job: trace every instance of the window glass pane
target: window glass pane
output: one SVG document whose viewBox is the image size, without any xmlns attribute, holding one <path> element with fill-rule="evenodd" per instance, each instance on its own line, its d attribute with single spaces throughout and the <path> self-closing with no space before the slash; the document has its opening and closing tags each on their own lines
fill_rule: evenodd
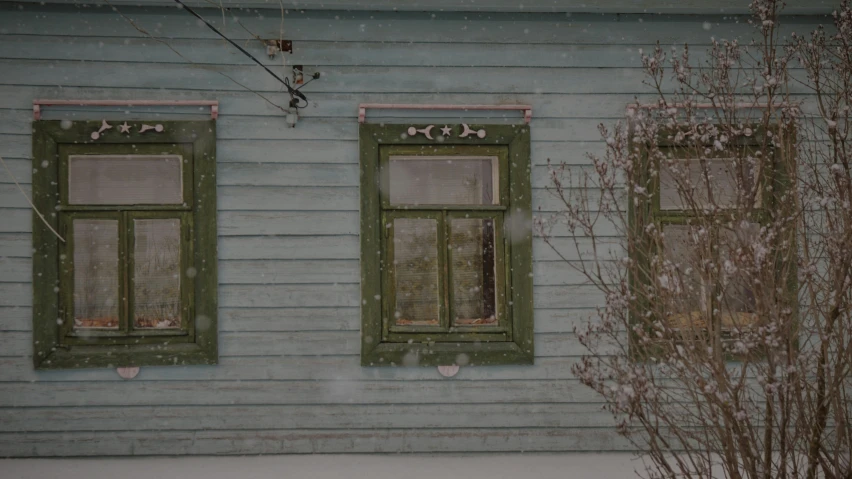
<svg viewBox="0 0 852 479">
<path fill-rule="evenodd" d="M 389 197 L 392 204 L 426 205 L 431 204 L 489 205 L 499 205 L 497 157 L 465 157 L 455 156 L 415 157 L 391 156 L 389 164 Z"/>
<path fill-rule="evenodd" d="M 398 325 L 439 325 L 440 312 L 437 220 L 431 219 L 395 218 L 393 222 L 393 236 L 395 287 L 394 322 Z"/>
<path fill-rule="evenodd" d="M 117 329 L 119 324 L 118 305 L 119 301 L 118 250 L 118 224 L 116 220 L 78 219 L 73 221 L 74 305 L 74 329 L 97 328 Z"/>
<path fill-rule="evenodd" d="M 179 328 L 181 324 L 180 283 L 180 219 L 136 219 L 134 223 L 134 271 L 133 280 L 134 302 L 134 328 Z"/>
<path fill-rule="evenodd" d="M 450 249 L 451 253 L 453 300 L 453 326 L 492 325 L 497 324 L 496 309 L 496 274 L 494 220 L 481 218 L 451 219 Z"/>
<path fill-rule="evenodd" d="M 698 252 L 700 247 L 696 228 L 684 225 L 664 225 L 663 254 L 664 263 L 658 279 L 661 291 L 666 293 L 666 297 L 662 298 L 671 313 L 669 317 L 670 325 L 677 328 L 706 328 L 705 317 L 707 312 L 706 301 L 709 291 L 700 274 L 700 256 Z"/>
<path fill-rule="evenodd" d="M 108 205 L 157 204 L 182 204 L 182 158 L 178 155 L 70 155 L 69 159 L 68 198 L 69 204 Z"/>
<path fill-rule="evenodd" d="M 727 208 L 736 206 L 738 188 L 736 181 L 737 169 L 734 164 L 734 160 L 730 158 L 705 160 L 704 165 L 700 160 L 691 159 L 662 160 L 660 174 L 660 209 L 665 210 L 677 210 L 690 209 L 689 200 L 691 196 L 699 207 L 707 206 L 713 204 L 717 206 Z M 707 183 L 708 178 L 712 195 L 712 203 L 708 194 Z M 680 194 L 678 187 L 679 182 L 684 189 L 684 195 Z M 743 187 L 749 187 L 747 182 Z M 705 179 L 705 167 L 707 175 Z"/>
<path fill-rule="evenodd" d="M 754 240 L 761 227 L 755 223 L 745 223 L 735 231 L 728 229 L 723 230 L 722 234 L 723 242 L 720 246 L 721 278 L 724 293 L 718 308 L 721 312 L 721 326 L 723 331 L 745 328 L 754 324 L 757 319 L 753 283 L 747 272 L 737 266 L 750 263 L 751 257 L 750 245 L 754 244 Z M 745 261 L 736 260 L 738 255 L 745 255 Z"/>
</svg>

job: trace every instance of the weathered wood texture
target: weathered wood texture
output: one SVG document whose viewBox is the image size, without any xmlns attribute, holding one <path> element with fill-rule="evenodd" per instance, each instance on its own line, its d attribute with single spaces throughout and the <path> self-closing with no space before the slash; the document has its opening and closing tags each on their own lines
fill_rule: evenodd
<svg viewBox="0 0 852 479">
<path fill-rule="evenodd" d="M 731 38 L 748 33 L 744 19 L 729 15 L 624 15 L 529 13 L 537 9 L 551 11 L 553 2 L 529 2 L 523 13 L 450 13 L 449 8 L 486 10 L 517 2 L 442 2 L 444 12 L 404 12 L 416 2 L 322 2 L 324 7 L 399 6 L 400 12 L 288 11 L 284 36 L 294 41 L 294 53 L 284 55 L 288 65 L 303 64 L 308 74 L 321 70 L 323 76 L 303 89 L 311 101 L 295 128 L 288 128 L 279 109 L 218 73 L 225 73 L 282 106 L 288 101 L 277 82 L 180 9 L 131 7 L 113 1 L 139 27 L 168 42 L 195 65 L 145 35 L 109 8 L 0 3 L 0 153 L 28 195 L 34 173 L 31 162 L 32 98 L 103 99 L 219 99 L 222 112 L 217 126 L 220 337 L 221 362 L 216 366 L 144 368 L 136 379 L 124 382 L 113 370 L 34 371 L 32 367 L 32 219 L 27 203 L 4 170 L 0 175 L 0 456 L 293 453 L 298 452 L 430 452 L 628 450 L 594 396 L 573 378 L 569 370 L 583 352 L 572 331 L 592 314 L 602 298 L 539 237 L 533 239 L 536 365 L 462 368 L 458 376 L 445 380 L 432 368 L 363 368 L 359 366 L 359 248 L 357 103 L 531 103 L 533 209 L 548 213 L 560 205 L 547 191 L 547 159 L 568 164 L 576 175 L 589 167 L 586 152 L 602 152 L 596 124 L 616 122 L 628 103 L 647 94 L 638 67 L 638 51 L 660 40 L 664 45 L 688 42 L 694 55 L 713 38 Z M 94 119 L 111 118 L 205 119 L 208 112 L 190 107 L 98 108 L 78 107 L 45 108 L 44 118 Z M 370 122 L 518 123 L 517 112 L 368 111 Z M 262 37 L 279 38 L 278 3 L 271 11 L 240 13 L 244 25 Z M 232 20 L 224 30 L 282 76 L 290 73 Z M 592 257 L 587 239 L 576 250 L 565 229 L 556 228 L 553 243 L 571 261 Z M 622 257 L 618 230 L 603 223 L 597 233 L 609 243 L 598 254 Z M 582 2 L 598 12 L 610 7 L 638 13 L 648 2 Z M 802 32 L 825 20 L 816 17 L 788 17 L 786 29 Z M 201 13 L 220 26 L 222 13 L 208 9 Z M 694 10 L 703 2 L 665 2 Z"/>
<path fill-rule="evenodd" d="M 593 2 L 582 0 L 564 0 L 557 2 L 550 0 L 527 0 L 522 5 L 513 0 L 431 0 L 428 6 L 438 12 L 553 12 L 564 13 L 583 12 L 606 13 L 667 13 L 690 14 L 715 14 L 722 12 L 729 14 L 739 14 L 748 13 L 748 4 L 737 0 L 718 0 L 711 5 L 699 0 L 682 0 L 678 2 L 663 0 L 600 0 Z M 369 2 L 357 0 L 326 0 L 319 4 L 310 6 L 316 9 L 358 11 L 370 10 L 395 12 L 400 11 L 412 11 L 419 12 L 424 10 L 423 3 L 417 0 L 376 0 Z M 828 0 L 788 0 L 787 12 L 791 14 L 829 14 L 835 4 Z M 279 3 L 267 0 L 225 0 L 219 3 L 229 8 L 280 9 Z M 91 4 L 163 6 L 173 6 L 170 2 L 163 0 L 114 0 L 110 2 L 102 2 L 95 0 Z M 20 2 L 31 2 L 63 4 L 76 3 L 72 0 L 13 0 Z M 209 7 L 209 3 L 199 0 L 185 0 L 185 4 L 196 7 Z M 292 2 L 293 7 L 302 7 L 307 4 Z"/>
</svg>

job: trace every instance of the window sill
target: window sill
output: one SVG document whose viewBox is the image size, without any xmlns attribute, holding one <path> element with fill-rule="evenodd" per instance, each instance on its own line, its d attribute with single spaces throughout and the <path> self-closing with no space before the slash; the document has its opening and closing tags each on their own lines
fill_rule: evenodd
<svg viewBox="0 0 852 479">
<path fill-rule="evenodd" d="M 161 344 L 143 345 L 74 346 L 66 348 L 60 347 L 55 348 L 47 358 L 34 357 L 34 365 L 36 369 L 68 369 L 101 368 L 182 365 L 209 365 L 218 363 L 218 355 L 215 348 L 203 347 L 195 343 L 171 344 Z"/>
</svg>

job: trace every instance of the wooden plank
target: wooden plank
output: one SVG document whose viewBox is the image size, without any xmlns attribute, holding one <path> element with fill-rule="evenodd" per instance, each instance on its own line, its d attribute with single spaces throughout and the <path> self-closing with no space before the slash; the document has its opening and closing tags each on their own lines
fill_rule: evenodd
<svg viewBox="0 0 852 479">
<path fill-rule="evenodd" d="M 359 235 L 358 213 L 353 211 L 332 212 L 264 211 L 220 211 L 219 216 L 219 236 L 223 236 L 302 235 Z M 601 218 L 595 230 L 597 235 L 608 237 L 620 235 L 613 224 Z M 549 230 L 548 236 L 561 237 L 570 235 L 564 223 L 558 223 Z M 541 236 L 535 229 L 534 236 Z M 0 234 L 0 246 L 4 238 Z M 540 216 L 547 218 L 548 214 L 544 213 Z"/>
<path fill-rule="evenodd" d="M 300 124 L 300 128 L 282 128 L 282 117 L 235 116 L 222 112 L 217 123 L 217 134 L 223 140 L 288 140 L 297 139 L 308 140 L 329 139 L 338 140 L 357 140 L 358 124 L 352 116 L 345 118 L 316 118 Z M 531 124 L 532 140 L 537 141 L 576 141 L 595 140 L 600 138 L 596 123 L 583 119 L 542 119 L 534 118 Z M 32 117 L 32 111 L 14 110 L 13 114 L 0 117 L 0 134 L 19 135 L 30 135 L 29 121 Z M 312 151 L 286 149 L 283 153 L 299 155 L 289 162 L 318 163 L 322 162 Z M 520 122 L 520 118 L 513 116 L 504 120 L 490 119 L 485 121 L 494 124 Z M 448 122 L 452 123 L 452 118 L 445 118 Z M 441 118 L 429 119 L 438 122 Z"/>
<path fill-rule="evenodd" d="M 355 260 L 249 260 L 245 261 L 220 261 L 220 285 L 229 284 L 358 284 L 360 280 L 359 269 L 359 262 Z M 0 281 L 4 281 L 4 274 L 0 271 Z M 0 269 L 4 263 L 0 258 Z"/>
<path fill-rule="evenodd" d="M 310 105 L 299 112 L 301 118 L 318 117 L 356 117 L 358 103 L 487 104 L 533 104 L 535 118 L 611 118 L 623 116 L 626 105 L 635 102 L 635 96 L 628 94 L 554 94 L 534 93 L 530 94 L 482 91 L 462 94 L 439 93 L 425 91 L 405 93 L 366 92 L 356 96 L 331 92 L 310 92 Z M 0 108 L 31 112 L 31 98 L 101 99 L 107 92 L 110 99 L 121 100 L 204 100 L 217 99 L 220 103 L 220 111 L 228 115 L 280 117 L 281 111 L 253 93 L 245 91 L 164 91 L 157 89 L 135 88 L 96 89 L 84 87 L 68 87 L 17 85 L 0 85 Z M 46 119 L 122 118 L 128 110 L 137 116 L 183 112 L 197 112 L 198 107 L 112 107 L 51 106 L 43 108 L 42 113 Z M 428 118 L 432 116 L 456 116 L 459 121 L 471 117 L 490 116 L 498 118 L 522 118 L 519 112 L 468 111 L 444 112 L 396 110 L 370 110 L 368 118 Z M 286 104 L 290 97 L 286 93 L 271 92 L 263 95 L 278 104 Z M 226 157 L 218 156 L 226 161 L 233 161 Z"/>
<path fill-rule="evenodd" d="M 360 281 L 359 262 L 355 260 L 246 260 L 236 261 L 220 261 L 220 284 L 356 284 Z M 586 282 L 586 277 L 577 269 L 581 266 L 576 262 L 551 261 L 536 263 L 533 268 L 535 285 L 576 285 Z M 0 258 L 0 282 L 28 282 L 31 276 L 31 261 L 23 258 L 5 259 Z"/>
<path fill-rule="evenodd" d="M 286 187 L 228 186 L 218 187 L 218 205 L 220 211 L 229 210 L 259 211 L 264 210 L 310 211 L 315 210 L 348 211 L 357 211 L 358 188 L 354 187 Z M 0 184 L 0 199 L 3 199 L 4 187 Z"/>
<path fill-rule="evenodd" d="M 321 211 L 357 211 L 358 187 L 321 187 L 267 186 L 263 187 L 253 186 L 223 186 L 218 188 L 219 211 L 294 211 L 298 212 Z M 29 213 L 29 205 L 26 199 L 14 184 L 0 183 L 0 201 L 5 207 L 0 210 L 3 216 L 9 215 L 14 221 L 11 225 L 6 227 L 7 232 L 25 232 L 21 211 Z M 564 207 L 559 200 L 543 189 L 533 189 L 533 209 L 544 213 L 558 211 Z M 590 203 L 595 204 L 596 190 L 589 190 Z M 25 195 L 30 195 L 30 185 L 21 185 Z"/>
<path fill-rule="evenodd" d="M 325 164 L 317 162 L 305 164 L 264 163 L 260 164 L 238 163 L 226 163 L 218 162 L 219 185 L 286 186 L 358 186 L 358 169 L 356 165 Z"/>
<path fill-rule="evenodd" d="M 355 118 L 358 103 L 485 104 L 529 104 L 534 106 L 534 118 L 569 118 L 604 119 L 623 118 L 626 106 L 636 101 L 635 95 L 614 93 L 606 94 L 593 92 L 577 94 L 545 93 L 518 93 L 482 91 L 460 94 L 427 91 L 399 93 L 365 92 L 358 95 L 311 91 L 309 107 L 300 109 L 300 119 L 320 117 Z M 228 115 L 274 117 L 281 117 L 281 111 L 253 93 L 245 91 L 165 91 L 158 89 L 128 87 L 108 89 L 97 88 L 14 85 L 0 85 L 0 108 L 25 112 L 31 111 L 31 98 L 101 99 L 106 95 L 115 100 L 208 100 L 215 99 L 220 102 L 220 111 Z M 147 118 L 158 115 L 186 114 L 192 112 L 196 115 L 207 116 L 207 110 L 196 107 L 125 107 L 48 106 L 42 109 L 44 119 L 62 119 Z M 454 123 L 471 119 L 519 119 L 522 115 L 518 112 L 473 111 L 375 110 L 368 111 L 368 122 L 376 119 L 397 121 L 412 120 L 422 121 L 434 117 L 455 117 Z M 794 95 L 790 100 L 803 103 L 803 111 L 812 113 L 816 108 L 809 95 Z M 265 96 L 277 104 L 286 104 L 290 97 L 284 93 L 268 92 Z M 640 96 L 639 101 L 650 102 L 656 98 L 650 96 Z M 238 161 L 219 154 L 221 160 Z"/>
<path fill-rule="evenodd" d="M 0 331 L 32 331 L 32 321 L 33 315 L 31 306 L 0 306 Z M 28 367 L 32 367 L 32 363 L 28 363 Z"/>
<path fill-rule="evenodd" d="M 241 356 L 248 354 L 272 356 L 287 355 L 299 356 L 310 355 L 357 355 L 360 351 L 360 333 L 356 331 L 312 331 L 306 332 L 273 333 L 269 332 L 253 333 L 220 333 L 221 341 L 221 353 L 222 357 Z M 575 357 L 587 353 L 573 333 L 537 333 L 534 340 L 538 357 Z M 14 335 L 27 336 L 19 333 L 10 333 L 6 341 L 10 343 L 9 351 L 19 352 L 13 347 Z"/>
<path fill-rule="evenodd" d="M 0 251 L 0 283 L 27 283 L 32 281 L 32 259 L 26 258 L 16 258 L 4 257 L 2 248 Z"/>
<path fill-rule="evenodd" d="M 4 256 L 8 258 L 32 258 L 32 241 L 30 233 L 10 233 L 0 232 L 0 256 Z M 14 217 L 17 215 L 7 214 L 3 214 L 12 211 L 20 211 L 18 210 L 6 210 L 0 209 L 0 226 L 6 222 L 21 221 Z M 3 227 L 0 227 L 1 232 Z"/>
<path fill-rule="evenodd" d="M 32 285 L 28 283 L 0 283 L 0 307 L 7 306 L 14 307 L 18 306 L 27 307 L 32 307 Z"/>
<path fill-rule="evenodd" d="M 512 13 L 492 14 L 464 14 L 434 11 L 435 17 L 430 12 L 326 12 L 290 10 L 286 16 L 287 36 L 295 42 L 313 40 L 336 42 L 367 41 L 406 42 L 515 43 L 640 44 L 659 40 L 662 44 L 679 43 L 706 43 L 711 36 L 718 38 L 751 37 L 754 30 L 741 19 L 714 6 L 716 16 L 705 11 L 701 18 L 667 15 L 624 15 L 576 14 L 572 16 L 519 12 L 515 3 Z M 0 25 L 10 34 L 33 34 L 51 36 L 106 36 L 126 38 L 145 36 L 113 11 L 31 6 L 21 11 L 3 5 Z M 120 10 L 138 25 L 155 35 L 168 38 L 216 38 L 215 34 L 188 15 L 173 15 L 174 9 L 143 9 L 125 6 Z M 278 38 L 280 34 L 280 16 L 277 11 L 270 14 L 240 15 L 242 23 L 255 34 L 265 38 Z M 780 34 L 789 36 L 792 31 L 802 31 L 821 20 L 805 17 L 785 18 Z M 229 22 L 224 31 L 233 39 L 249 39 L 251 35 Z M 213 24 L 221 27 L 222 15 L 218 10 L 200 9 L 201 13 Z M 710 31 L 702 28 L 705 21 L 711 24 Z M 435 21 L 440 21 L 441 28 L 435 28 Z M 738 0 L 726 0 L 737 4 L 742 7 Z M 638 13 L 648 12 L 643 6 Z"/>
<path fill-rule="evenodd" d="M 358 331 L 360 327 L 358 307 L 318 307 L 314 308 L 295 307 L 291 308 L 220 308 L 220 332 L 289 332 L 312 331 Z M 592 308 L 539 308 L 534 309 L 536 333 L 566 333 L 573 332 L 575 326 L 585 325 L 590 318 L 596 318 L 596 310 Z M 32 331 L 32 309 L 27 306 L 0 307 L 0 331 Z"/>
<path fill-rule="evenodd" d="M 59 408 L 0 408 L 0 423 L 4 432 L 25 432 L 126 431 L 128 424 L 133 424 L 133 430 L 185 431 L 192 430 L 237 430 L 304 429 L 445 428 L 460 429 L 464 428 L 573 427 L 613 427 L 615 423 L 610 413 L 603 411 L 600 404 L 593 403 L 551 404 L 399 405 L 389 408 L 383 405 L 281 406 L 211 406 L 206 408 L 145 406 L 141 407 Z"/>
<path fill-rule="evenodd" d="M 290 235 L 359 235 L 358 213 L 353 211 L 335 212 L 300 212 L 260 211 L 256 212 L 246 211 L 224 211 L 219 213 L 219 236 Z M 2 247 L 2 235 L 0 235 L 0 247 Z"/>
<path fill-rule="evenodd" d="M 536 308 L 592 308 L 604 304 L 605 296 L 595 286 L 583 285 L 572 285 L 568 286 L 537 286 L 534 291 L 534 303 Z"/>
<path fill-rule="evenodd" d="M 330 141 L 306 140 L 265 140 L 261 141 L 227 140 L 220 140 L 218 144 L 219 156 L 233 162 L 255 163 L 260 162 L 298 162 L 343 163 L 358 164 L 358 149 L 356 141 L 329 138 Z M 588 165 L 592 163 L 586 158 L 586 152 L 601 153 L 605 145 L 599 134 L 581 141 L 573 142 L 564 141 L 552 142 L 533 141 L 531 145 L 532 160 L 534 165 L 546 165 L 549 158 L 556 164 L 562 163 Z M 287 155 L 271 155 L 276 151 L 288 151 Z M 349 121 L 355 121 L 353 109 L 353 116 Z"/>
<path fill-rule="evenodd" d="M 222 186 L 218 188 L 219 211 L 245 211 L 249 212 L 268 211 L 295 211 L 299 212 L 320 211 L 358 211 L 358 187 L 354 186 L 329 187 L 323 186 L 262 186 L 240 185 L 238 186 Z M 0 202 L 8 209 L 29 209 L 27 198 L 31 193 L 30 185 L 23 184 L 20 191 L 13 183 L 0 183 Z M 560 211 L 565 208 L 564 202 L 543 188 L 534 188 L 532 199 L 533 211 L 544 213 Z M 596 189 L 585 190 L 590 206 L 596 206 L 600 194 Z M 570 200 L 575 201 L 572 193 Z"/>
<path fill-rule="evenodd" d="M 498 48 L 483 48 L 483 43 L 456 43 L 364 42 L 356 41 L 344 42 L 304 41 L 298 43 L 292 54 L 287 54 L 287 63 L 304 65 L 309 71 L 317 67 L 330 66 L 419 66 L 423 65 L 464 67 L 505 66 L 510 64 L 515 66 L 557 68 L 598 67 L 618 67 L 641 64 L 639 49 L 653 51 L 653 43 L 630 45 L 598 45 L 552 44 L 548 45 L 510 44 Z M 5 35 L 0 42 L 0 58 L 18 59 L 61 60 L 73 59 L 91 62 L 134 62 L 179 64 L 187 62 L 167 46 L 147 38 L 93 37 L 77 37 L 70 41 L 57 43 L 51 37 L 26 35 Z M 253 61 L 231 45 L 216 39 L 175 39 L 168 42 L 193 63 L 225 65 L 256 65 Z M 273 68 L 281 65 L 280 56 L 272 59 L 267 56 L 265 46 L 258 42 L 249 42 L 244 47 L 264 64 Z M 706 45 L 689 45 L 696 53 L 690 56 L 697 62 L 704 61 L 703 49 L 710 44 L 708 36 Z"/>
<path fill-rule="evenodd" d="M 9 172 L 17 179 L 19 183 L 30 183 L 32 175 L 32 164 L 31 160 L 24 158 L 9 158 L 3 156 L 4 161 L 9 171 L 8 172 L 4 169 L 0 175 L 0 183 L 13 183 L 13 178 L 9 176 Z"/>
<path fill-rule="evenodd" d="M 217 140 L 218 157 L 231 162 L 255 163 L 259 162 L 304 163 L 316 162 L 327 163 L 348 163 L 357 164 L 357 142 L 353 140 L 342 140 L 335 138 L 326 138 L 319 140 L 239 140 Z M 548 158 L 557 163 L 562 162 L 585 165 L 591 164 L 585 155 L 590 152 L 601 153 L 605 145 L 598 135 L 579 141 L 565 141 L 549 142 L 535 141 L 530 145 L 533 165 L 546 165 Z M 7 156 L 25 159 L 31 155 L 30 135 L 14 135 L 0 134 L 0 141 Z M 356 122 L 354 109 L 349 122 Z M 275 152 L 288 152 L 287 154 Z"/>
<path fill-rule="evenodd" d="M 520 9 L 526 12 L 569 13 L 630 13 L 645 13 L 712 14 L 721 11 L 732 15 L 749 13 L 748 8 L 740 3 L 732 0 L 722 0 L 711 7 L 700 1 L 690 0 L 674 4 L 657 0 L 605 0 L 589 4 L 582 2 L 569 1 L 556 4 L 546 0 L 531 0 L 520 6 L 509 0 L 491 0 L 472 2 L 460 2 L 448 0 L 438 0 L 430 3 L 430 11 L 445 12 L 516 12 Z M 368 3 L 352 0 L 333 0 L 310 6 L 311 10 L 330 10 L 396 12 L 423 11 L 424 7 L 418 2 L 411 0 L 398 1 L 388 0 L 380 0 Z M 831 12 L 832 3 L 822 0 L 814 2 L 806 2 L 802 0 L 791 0 L 788 7 L 794 13 L 820 14 L 825 15 Z M 275 9 L 270 3 L 258 0 L 224 0 L 221 5 L 232 8 Z M 172 6 L 169 2 L 162 0 L 117 0 L 110 5 L 123 6 Z M 64 5 L 75 3 L 71 0 L 50 0 L 46 2 L 35 0 L 21 0 L 21 3 L 57 4 Z M 209 3 L 199 0 L 185 0 L 187 5 L 198 8 L 210 7 Z"/>
<path fill-rule="evenodd" d="M 31 138 L 29 134 L 25 135 L 14 135 L 0 134 L 0 142 L 3 146 L 3 155 L 15 158 L 29 158 L 32 154 Z"/>
<path fill-rule="evenodd" d="M 359 186 L 357 165 L 313 162 L 314 163 L 271 163 L 223 162 L 219 161 L 218 166 L 218 184 L 223 186 Z M 585 165 L 568 165 L 561 177 L 564 186 L 579 186 L 586 174 L 595 179 L 593 166 Z M 20 159 L 5 159 L 19 184 L 30 184 L 32 177 L 31 161 Z M 558 171 L 560 163 L 554 162 L 552 169 L 545 165 L 537 165 L 532 168 L 531 181 L 535 189 L 552 185 L 551 169 Z M 0 184 L 13 184 L 13 177 L 0 176 Z"/>
<path fill-rule="evenodd" d="M 232 308 L 222 307 L 220 311 L 220 331 L 306 331 L 335 330 L 358 331 L 360 323 L 358 317 L 359 311 L 358 307 L 276 308 Z"/>
<path fill-rule="evenodd" d="M 219 241 L 219 260 L 240 259 L 251 260 L 276 259 L 359 259 L 358 235 L 350 236 L 271 236 L 221 237 Z M 594 257 L 591 241 L 585 238 L 577 238 L 575 247 L 575 240 L 571 238 L 555 238 L 551 240 L 554 249 L 547 245 L 542 238 L 533 238 L 533 258 L 537 261 L 557 261 L 561 259 L 556 251 L 560 252 L 567 260 L 589 259 Z M 599 238 L 597 256 L 606 259 L 624 257 L 625 251 L 618 238 Z"/>
<path fill-rule="evenodd" d="M 138 378 L 149 383 L 167 381 L 235 381 L 254 380 L 287 381 L 299 380 L 336 381 L 343 378 L 355 381 L 383 380 L 396 381 L 419 381 L 440 379 L 435 368 L 404 367 L 368 368 L 360 366 L 357 355 L 338 356 L 283 356 L 271 358 L 266 356 L 222 357 L 218 366 L 180 366 L 146 367 L 141 370 Z M 580 359 L 576 357 L 539 357 L 534 365 L 489 366 L 485 367 L 468 366 L 461 369 L 453 381 L 510 380 L 575 380 L 571 369 Z M 29 357 L 0 357 L 0 382 L 86 382 L 123 381 L 112 368 L 34 371 Z"/>
<path fill-rule="evenodd" d="M 513 380 L 447 381 L 440 379 L 425 381 L 397 381 L 381 380 L 357 381 L 341 378 L 335 381 L 227 381 L 101 382 L 5 383 L 0 391 L 0 402 L 8 407 L 59 407 L 84 405 L 88 406 L 183 405 L 236 405 L 259 404 L 271 405 L 294 404 L 395 404 L 548 403 L 597 402 L 597 394 L 575 380 Z"/>
<path fill-rule="evenodd" d="M 306 285 L 302 284 L 283 284 L 223 285 L 218 289 L 222 307 L 354 307 L 360 305 L 358 283 L 333 285 L 323 284 Z M 533 293 L 535 306 L 541 308 L 557 308 L 561 307 L 578 308 L 588 308 L 603 304 L 603 295 L 596 287 L 587 285 L 547 286 L 542 285 L 536 287 Z M 29 284 L 0 283 L 1 287 L 25 289 Z"/>
<path fill-rule="evenodd" d="M 557 69 L 515 67 L 483 67 L 474 69 L 459 67 L 358 67 L 335 66 L 322 68 L 323 80 L 311 84 L 310 91 L 361 93 L 380 90 L 395 93 L 434 91 L 453 93 L 479 92 L 486 88 L 491 91 L 532 94 L 537 93 L 652 93 L 642 82 L 644 75 L 639 68 L 576 69 L 571 71 L 572 82 L 565 81 L 565 71 Z M 281 85 L 276 79 L 268 75 L 249 73 L 244 66 L 220 66 L 143 63 L 90 63 L 74 61 L 15 60 L 0 60 L 0 66 L 6 73 L 0 80 L 0 84 L 26 84 L 42 86 L 53 85 L 57 71 L 61 72 L 63 86 L 118 88 L 127 86 L 176 90 L 199 90 L 191 86 L 203 84 L 206 90 L 238 91 L 247 88 L 260 92 L 277 92 Z M 223 73 L 236 79 L 243 87 L 216 72 Z M 483 87 L 481 78 L 488 78 L 488 85 Z M 801 91 L 801 88 L 791 85 L 792 91 Z"/>
<path fill-rule="evenodd" d="M 274 162 L 288 163 L 293 162 L 346 163 L 357 165 L 357 143 L 354 139 L 345 141 L 332 138 L 325 138 L 321 140 L 265 140 L 261 141 L 229 140 L 220 139 L 217 143 L 217 156 L 224 161 L 252 163 L 263 162 L 269 163 Z M 351 118 L 354 123 L 357 113 L 357 109 L 353 109 Z"/>
<path fill-rule="evenodd" d="M 223 237 L 219 239 L 219 260 L 238 259 L 358 259 L 358 235 L 349 236 L 297 236 Z"/>
<path fill-rule="evenodd" d="M 291 356 L 357 355 L 360 351 L 360 331 L 347 331 L 239 332 L 219 332 L 220 348 L 220 357 L 261 356 L 273 357 Z M 575 357 L 583 355 L 586 351 L 573 333 L 535 333 L 534 340 L 537 357 Z M 30 331 L 25 332 L 9 331 L 0 336 L 0 356 L 6 357 L 32 356 L 32 335 Z M 316 318 L 319 323 L 323 318 Z"/>
<path fill-rule="evenodd" d="M 319 285 L 287 284 L 289 285 L 223 285 L 219 287 L 220 306 L 225 307 L 336 307 L 353 307 L 359 305 L 359 284 Z"/>
<path fill-rule="evenodd" d="M 48 433 L 16 433 L 0 434 L 0 452 L 5 456 L 88 456 L 171 455 L 200 454 L 215 455 L 236 454 L 361 453 L 438 452 L 457 453 L 461 451 L 471 452 L 564 451 L 627 451 L 633 449 L 628 441 L 616 435 L 612 428 L 505 428 L 499 429 L 431 429 L 317 430 L 307 431 L 285 430 L 243 431 L 187 431 L 159 432 L 155 431 Z"/>
<path fill-rule="evenodd" d="M 20 191 L 13 183 L 0 183 L 0 202 L 3 206 L 3 211 L 9 211 L 12 209 L 16 209 L 29 210 L 30 207 L 27 199 L 31 197 L 31 184 L 28 182 L 21 185 Z"/>
</svg>

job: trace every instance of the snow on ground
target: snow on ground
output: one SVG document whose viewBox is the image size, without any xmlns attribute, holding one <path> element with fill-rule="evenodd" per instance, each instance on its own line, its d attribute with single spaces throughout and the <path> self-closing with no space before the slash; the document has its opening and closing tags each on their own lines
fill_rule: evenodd
<svg viewBox="0 0 852 479">
<path fill-rule="evenodd" d="M 524 454 L 427 455 L 292 455 L 270 456 L 217 456 L 114 458 L 0 459 L 0 478 L 5 479 L 225 479 L 340 479 L 344 478 L 397 479 L 597 479 L 636 478 L 634 470 L 643 468 L 641 462 L 630 453 L 572 453 Z"/>
</svg>

